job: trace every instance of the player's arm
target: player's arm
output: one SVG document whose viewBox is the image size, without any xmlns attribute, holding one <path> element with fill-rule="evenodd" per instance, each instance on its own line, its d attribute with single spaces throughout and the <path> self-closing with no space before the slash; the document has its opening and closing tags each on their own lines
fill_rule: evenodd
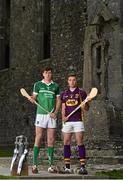
<svg viewBox="0 0 123 180">
<path fill-rule="evenodd" d="M 84 107 L 84 110 L 87 111 L 89 110 L 89 106 L 90 107 L 88 102 L 87 102 Z"/>
<path fill-rule="evenodd" d="M 60 108 L 61 102 L 60 96 L 56 96 L 56 104 L 54 112 L 55 115 L 59 114 L 58 113 Z"/>
<path fill-rule="evenodd" d="M 90 106 L 89 107 L 89 103 L 90 99 L 86 104 L 85 102 L 84 110 L 87 111 L 88 111 Z M 87 93 L 86 96 L 87 98 Z"/>
<path fill-rule="evenodd" d="M 53 113 L 50 113 L 50 117 L 54 118 L 55 120 L 56 118 L 56 117 L 60 108 L 61 102 L 60 93 L 59 86 L 57 86 L 56 93 L 56 100 L 55 109 Z"/>
<path fill-rule="evenodd" d="M 56 96 L 56 103 L 54 112 L 50 113 L 50 117 L 56 119 L 56 117 L 60 108 L 61 103 L 60 96 Z"/>
<path fill-rule="evenodd" d="M 32 98 L 28 100 L 33 103 L 34 103 L 35 100 L 36 102 L 36 98 L 38 94 L 38 87 L 35 82 L 33 89 L 33 92 L 31 97 Z"/>
<path fill-rule="evenodd" d="M 86 111 L 90 110 L 89 109 L 89 103 L 88 102 L 82 106 L 82 109 Z M 81 95 L 82 100 L 84 101 L 85 100 L 87 96 L 86 91 L 83 95 L 82 97 Z"/>
<path fill-rule="evenodd" d="M 36 99 L 37 95 L 36 94 L 32 94 L 32 96 L 29 96 L 32 98 L 28 99 L 31 103 L 35 103 L 34 102 Z"/>
<path fill-rule="evenodd" d="M 33 101 L 31 101 L 33 104 L 36 99 L 37 95 L 36 94 L 32 94 L 31 99 Z"/>
<path fill-rule="evenodd" d="M 65 103 L 62 103 L 62 121 L 64 121 L 64 122 L 68 120 L 68 119 L 65 115 Z"/>
</svg>

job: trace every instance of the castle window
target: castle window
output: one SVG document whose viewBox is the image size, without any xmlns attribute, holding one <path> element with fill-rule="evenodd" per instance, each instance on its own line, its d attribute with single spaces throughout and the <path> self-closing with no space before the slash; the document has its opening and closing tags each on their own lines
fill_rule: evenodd
<svg viewBox="0 0 123 180">
<path fill-rule="evenodd" d="M 101 78 L 101 63 L 102 55 L 101 48 L 102 50 L 101 46 L 97 46 L 99 47 L 96 47 L 96 80 L 99 91 L 101 94 L 101 83 L 102 85 Z"/>
<path fill-rule="evenodd" d="M 0 70 L 4 69 L 9 68 L 9 41 L 10 25 L 10 0 L 3 0 L 1 1 L 0 2 L 0 7 L 1 5 L 0 12 Z"/>
<path fill-rule="evenodd" d="M 102 85 L 103 84 L 102 79 L 103 74 L 102 59 L 103 61 L 102 57 L 103 59 L 102 48 L 102 44 L 100 43 L 96 43 L 96 45 L 95 43 L 93 47 L 92 45 L 92 52 L 93 68 L 93 86 L 96 86 L 98 88 L 99 92 L 100 93 L 101 93 Z"/>
<path fill-rule="evenodd" d="M 105 22 L 103 17 L 101 15 L 98 20 L 98 24 L 96 26 L 96 33 L 99 39 L 100 37 L 101 39 L 104 29 L 104 24 Z"/>
<path fill-rule="evenodd" d="M 40 37 L 40 60 L 46 59 L 50 58 L 50 0 L 41 0 L 41 10 L 40 15 L 41 17 L 41 21 L 39 25 L 39 29 L 38 30 L 41 36 Z"/>
<path fill-rule="evenodd" d="M 44 0 L 44 22 L 43 20 L 44 24 L 44 59 L 50 58 L 50 0 Z"/>
<path fill-rule="evenodd" d="M 98 46 L 96 49 L 96 66 L 99 70 L 101 67 L 101 46 Z"/>
<path fill-rule="evenodd" d="M 121 64 L 121 68 L 122 78 L 123 76 L 123 64 Z"/>
</svg>

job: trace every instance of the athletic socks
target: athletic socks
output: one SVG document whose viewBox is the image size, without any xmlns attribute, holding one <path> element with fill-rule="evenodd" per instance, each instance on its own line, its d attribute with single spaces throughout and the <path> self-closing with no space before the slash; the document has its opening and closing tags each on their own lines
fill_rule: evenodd
<svg viewBox="0 0 123 180">
<path fill-rule="evenodd" d="M 71 152 L 70 145 L 64 145 L 64 159 L 65 167 L 69 169 L 70 169 L 70 160 Z"/>
<path fill-rule="evenodd" d="M 78 150 L 80 162 L 81 167 L 85 166 L 86 160 L 86 155 L 85 146 L 83 145 L 78 145 Z"/>
<path fill-rule="evenodd" d="M 48 164 L 49 166 L 53 165 L 53 159 L 54 151 L 54 147 L 48 147 L 47 151 L 48 157 Z"/>
<path fill-rule="evenodd" d="M 34 146 L 33 151 L 33 165 L 36 165 L 37 167 L 38 163 L 38 157 L 40 148 L 36 146 Z M 54 151 L 54 147 L 48 147 L 47 151 L 48 155 L 48 162 L 49 166 L 53 165 L 53 157 Z"/>
<path fill-rule="evenodd" d="M 37 167 L 38 163 L 38 157 L 40 148 L 36 146 L 34 146 L 33 151 L 33 165 L 36 165 Z"/>
<path fill-rule="evenodd" d="M 69 169 L 70 169 L 70 160 L 71 152 L 70 145 L 64 145 L 64 159 L 65 167 Z M 79 157 L 81 166 L 83 167 L 85 164 L 86 159 L 86 155 L 85 146 L 83 145 L 79 145 L 78 148 Z M 53 165 L 53 161 L 54 147 L 48 147 L 47 151 L 48 155 L 48 162 L 49 166 Z M 38 157 L 40 148 L 36 146 L 34 146 L 33 151 L 33 165 L 38 165 Z"/>
</svg>

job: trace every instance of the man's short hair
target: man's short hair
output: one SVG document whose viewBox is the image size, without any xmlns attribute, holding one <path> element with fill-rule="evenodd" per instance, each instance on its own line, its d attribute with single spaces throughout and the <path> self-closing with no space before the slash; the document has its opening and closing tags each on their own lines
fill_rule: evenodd
<svg viewBox="0 0 123 180">
<path fill-rule="evenodd" d="M 73 72 L 68 74 L 68 78 L 71 77 L 78 77 L 75 75 L 77 74 Z"/>
<path fill-rule="evenodd" d="M 42 73 L 44 73 L 44 71 L 51 71 L 52 73 L 52 68 L 50 67 L 45 67 L 42 69 Z"/>
</svg>

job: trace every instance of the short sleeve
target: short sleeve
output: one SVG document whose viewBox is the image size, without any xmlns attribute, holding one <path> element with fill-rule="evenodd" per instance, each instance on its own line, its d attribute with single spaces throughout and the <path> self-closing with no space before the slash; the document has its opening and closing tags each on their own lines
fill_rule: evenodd
<svg viewBox="0 0 123 180">
<path fill-rule="evenodd" d="M 61 98 L 62 103 L 65 103 L 64 92 L 61 92 L 60 96 Z"/>
<path fill-rule="evenodd" d="M 37 95 L 39 92 L 38 88 L 38 84 L 36 82 L 33 87 L 33 94 Z"/>
</svg>

